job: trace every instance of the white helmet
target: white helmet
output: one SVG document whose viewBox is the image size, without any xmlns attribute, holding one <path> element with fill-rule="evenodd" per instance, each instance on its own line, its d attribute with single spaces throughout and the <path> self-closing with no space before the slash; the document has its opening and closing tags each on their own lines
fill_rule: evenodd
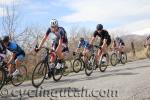
<svg viewBox="0 0 150 100">
<path fill-rule="evenodd" d="M 56 19 L 52 19 L 50 22 L 50 26 L 58 26 L 58 21 Z"/>
</svg>

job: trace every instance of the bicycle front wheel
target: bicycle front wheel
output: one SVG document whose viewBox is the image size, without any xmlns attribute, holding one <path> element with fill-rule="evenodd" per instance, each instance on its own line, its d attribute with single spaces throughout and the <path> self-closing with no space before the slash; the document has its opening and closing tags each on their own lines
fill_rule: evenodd
<svg viewBox="0 0 150 100">
<path fill-rule="evenodd" d="M 117 54 L 115 53 L 113 53 L 110 58 L 110 62 L 112 66 L 116 66 L 118 62 Z"/>
<path fill-rule="evenodd" d="M 99 68 L 101 72 L 105 72 L 105 71 L 107 68 L 109 60 L 109 55 L 107 54 L 103 54 L 101 59 L 100 62 Z M 106 60 L 104 63 L 103 59 L 107 59 Z"/>
<path fill-rule="evenodd" d="M 46 75 L 48 66 L 46 65 L 48 64 L 44 63 L 44 61 L 42 61 L 38 63 L 34 69 L 32 75 L 32 85 L 37 88 L 43 83 Z"/>
<path fill-rule="evenodd" d="M 73 63 L 73 71 L 76 73 L 80 72 L 83 65 L 82 61 L 79 59 L 75 59 Z"/>
<path fill-rule="evenodd" d="M 94 63 L 95 58 L 93 54 L 85 65 L 85 73 L 88 77 L 89 76 L 93 73 L 94 68 L 96 68 L 95 61 Z"/>
<path fill-rule="evenodd" d="M 121 63 L 124 64 L 127 62 L 127 54 L 125 53 L 121 53 Z"/>
<path fill-rule="evenodd" d="M 1 68 L 0 69 L 0 91 L 3 86 L 4 86 L 5 82 L 6 75 L 4 70 Z"/>
</svg>

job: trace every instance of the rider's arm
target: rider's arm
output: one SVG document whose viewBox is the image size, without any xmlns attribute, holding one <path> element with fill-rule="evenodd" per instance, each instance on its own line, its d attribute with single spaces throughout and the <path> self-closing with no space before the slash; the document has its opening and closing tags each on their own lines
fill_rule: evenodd
<svg viewBox="0 0 150 100">
<path fill-rule="evenodd" d="M 11 64 L 11 62 L 15 59 L 16 55 L 17 54 L 13 53 L 10 59 L 7 64 L 7 65 Z"/>
<path fill-rule="evenodd" d="M 81 45 L 82 45 L 80 41 L 79 42 L 77 48 L 75 51 L 76 52 L 78 52 L 81 47 Z"/>
<path fill-rule="evenodd" d="M 107 39 L 104 39 L 103 42 L 102 48 L 106 46 L 107 42 Z"/>
<path fill-rule="evenodd" d="M 95 40 L 95 39 L 97 35 L 97 31 L 95 31 L 89 43 L 91 46 Z"/>
<path fill-rule="evenodd" d="M 42 40 L 39 45 L 39 50 L 45 42 L 48 36 L 51 31 L 50 28 L 49 28 L 46 33 L 44 37 L 43 36 Z"/>
<path fill-rule="evenodd" d="M 91 46 L 95 40 L 96 37 L 93 36 L 90 41 Z"/>
<path fill-rule="evenodd" d="M 115 48 L 115 44 L 116 46 L 115 41 L 113 41 L 112 46 L 111 48 Z"/>
<path fill-rule="evenodd" d="M 45 42 L 47 38 L 46 34 L 42 39 L 42 40 L 39 45 L 39 50 Z"/>
</svg>

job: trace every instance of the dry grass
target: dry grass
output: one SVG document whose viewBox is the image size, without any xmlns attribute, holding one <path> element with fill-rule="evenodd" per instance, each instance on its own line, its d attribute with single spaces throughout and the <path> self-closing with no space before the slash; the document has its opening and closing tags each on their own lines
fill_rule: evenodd
<svg viewBox="0 0 150 100">
<path fill-rule="evenodd" d="M 136 51 L 136 56 L 134 57 L 132 52 L 130 52 L 126 55 L 128 55 L 128 61 L 133 61 L 142 59 L 146 59 L 147 58 L 146 55 L 146 49 L 143 49 L 139 51 Z"/>
</svg>

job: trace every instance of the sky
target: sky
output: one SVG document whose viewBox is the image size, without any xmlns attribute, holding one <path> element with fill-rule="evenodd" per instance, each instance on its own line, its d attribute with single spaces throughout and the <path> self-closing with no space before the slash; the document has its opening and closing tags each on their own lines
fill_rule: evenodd
<svg viewBox="0 0 150 100">
<path fill-rule="evenodd" d="M 3 16 L 5 16 L 4 10 L 4 6 L 9 6 L 13 4 L 11 3 L 14 3 L 17 9 L 17 13 L 19 13 L 20 21 L 21 25 L 19 27 L 21 28 L 29 26 L 37 25 L 43 27 L 49 27 L 50 21 L 52 19 L 56 19 L 59 21 L 59 25 L 64 27 L 68 31 L 72 26 L 84 27 L 88 29 L 95 30 L 96 25 L 100 23 L 104 25 L 104 29 L 105 29 L 111 32 L 116 32 L 117 35 L 124 34 L 120 32 L 125 32 L 128 34 L 136 34 L 141 35 L 150 33 L 150 0 L 0 0 L 0 23 L 2 20 Z M 0 26 L 2 26 L 1 23 Z"/>
</svg>

